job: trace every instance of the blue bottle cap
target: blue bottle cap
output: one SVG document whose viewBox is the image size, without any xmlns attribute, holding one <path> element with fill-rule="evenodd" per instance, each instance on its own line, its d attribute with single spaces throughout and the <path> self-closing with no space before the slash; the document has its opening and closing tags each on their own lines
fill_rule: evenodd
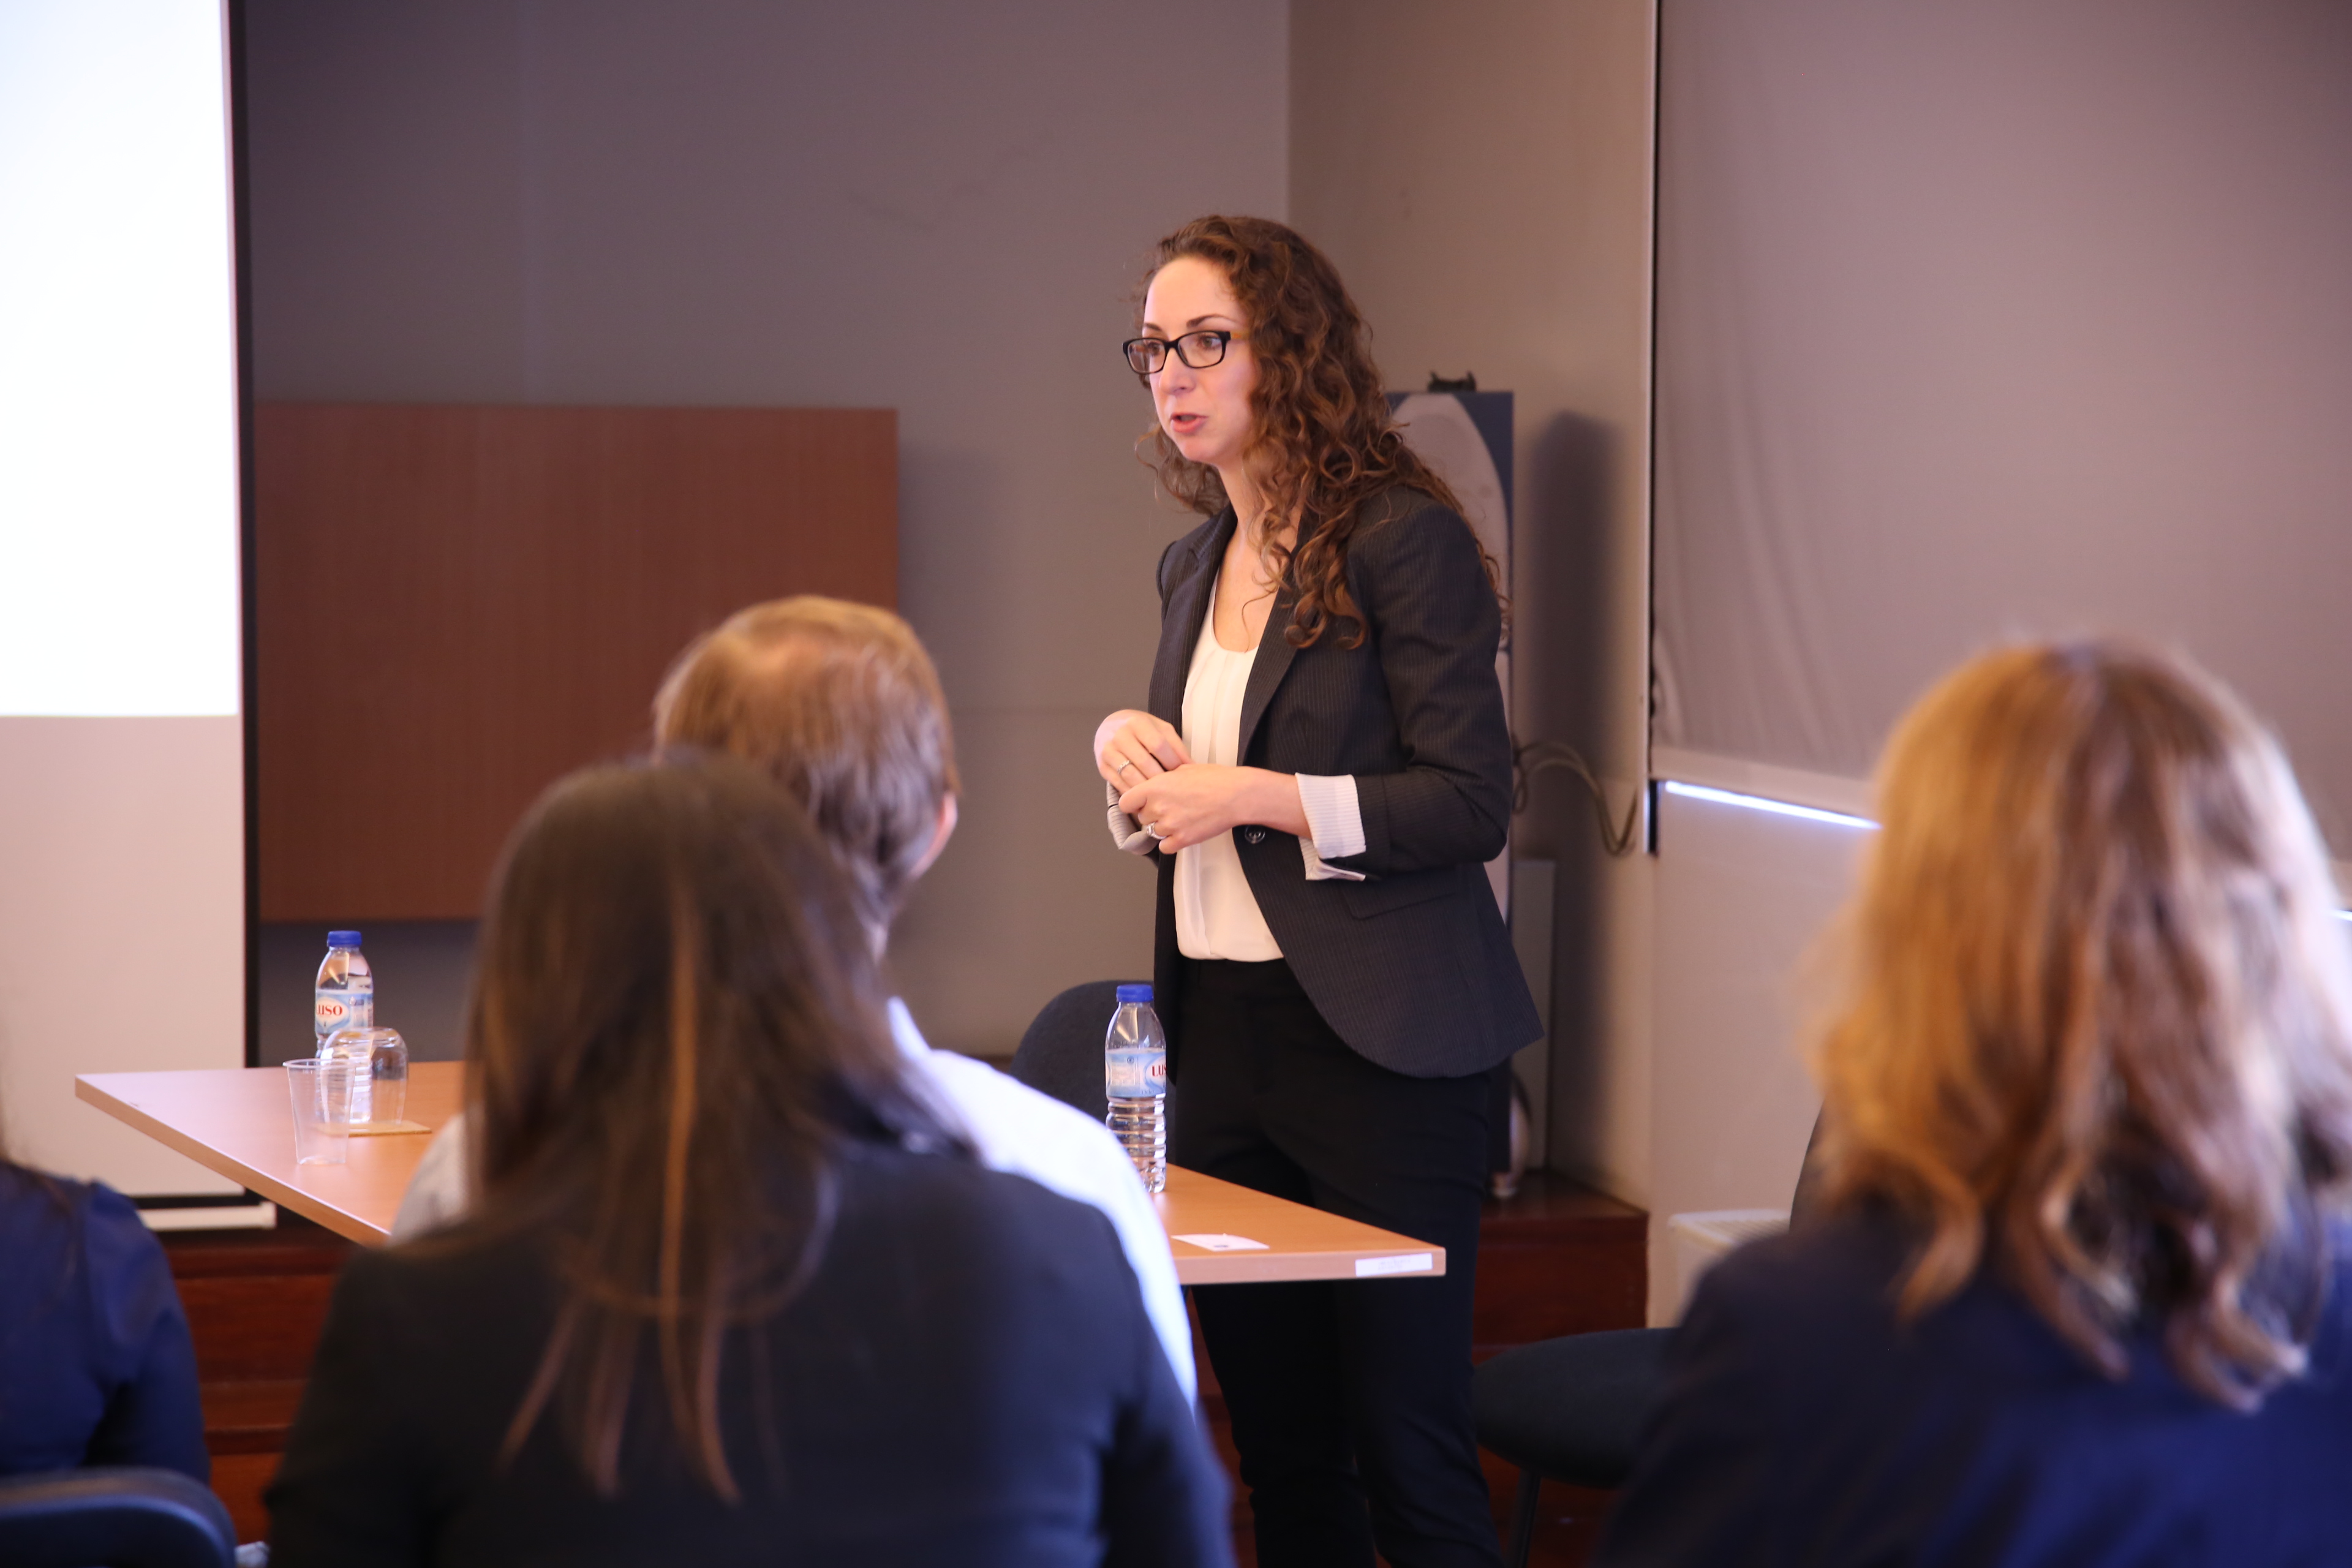
<svg viewBox="0 0 2352 1568">
<path fill-rule="evenodd" d="M 1121 1005 L 1139 1003 L 1148 1005 L 1153 1001 L 1153 989 L 1150 984 L 1121 984 L 1117 986 L 1117 1002 Z"/>
<path fill-rule="evenodd" d="M 355 931 L 332 931 L 328 933 L 328 944 L 331 948 L 350 947 L 358 948 L 362 943 L 362 932 Z"/>
</svg>

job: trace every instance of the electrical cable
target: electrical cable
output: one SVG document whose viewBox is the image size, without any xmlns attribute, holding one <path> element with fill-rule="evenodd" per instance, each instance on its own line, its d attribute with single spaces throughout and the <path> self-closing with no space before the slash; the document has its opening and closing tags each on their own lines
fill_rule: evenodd
<svg viewBox="0 0 2352 1568">
<path fill-rule="evenodd" d="M 1557 769 L 1570 772 L 1582 781 L 1592 800 L 1598 831 L 1604 849 L 1612 858 L 1622 858 L 1632 853 L 1641 805 L 1641 792 L 1636 789 L 1621 825 L 1617 823 L 1604 786 L 1579 751 L 1560 741 L 1538 741 L 1516 747 L 1514 753 L 1514 815 L 1526 810 L 1531 781 L 1546 771 Z"/>
</svg>

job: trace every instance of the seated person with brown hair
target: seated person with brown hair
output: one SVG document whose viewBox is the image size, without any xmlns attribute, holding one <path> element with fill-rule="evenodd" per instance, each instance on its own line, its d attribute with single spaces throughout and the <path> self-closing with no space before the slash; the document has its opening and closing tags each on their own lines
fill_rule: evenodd
<svg viewBox="0 0 2352 1568">
<path fill-rule="evenodd" d="M 797 596 L 746 608 L 682 651 L 654 702 L 656 743 L 701 747 L 741 757 L 775 778 L 810 814 L 848 872 L 878 953 L 907 891 L 939 856 L 957 823 L 957 781 L 948 710 L 932 662 L 906 621 L 884 609 L 818 596 Z M 1099 1208 L 1112 1220 L 1172 1370 L 1189 1397 L 1195 1388 L 1191 1331 L 1164 1227 L 1126 1155 L 1104 1125 L 973 1058 L 929 1048 L 902 1002 L 889 1002 L 891 1029 L 923 1094 L 970 1140 L 982 1162 Z M 462 1211 L 468 1184 L 463 1116 L 446 1125 L 427 1152 L 398 1213 L 393 1237 L 408 1240 Z"/>
<path fill-rule="evenodd" d="M 1786 1236 L 1742 1248 L 1707 1273 L 1669 1351 L 1668 1384 L 1596 1560 L 1617 1564 L 2216 1565 L 2247 1568 L 2352 1561 L 2352 1258 L 2343 1215 L 2352 1184 L 2352 983 L 2328 861 L 2279 748 L 2224 689 L 2172 658 L 2111 644 L 2025 647 L 1982 656 L 1937 686 L 1899 725 L 1877 780 L 1881 824 L 1847 920 L 1842 1001 L 1816 1052 L 1826 1102 L 1814 1214 Z"/>
<path fill-rule="evenodd" d="M 1229 1564 L 1225 1487 L 1137 1297 L 1110 1225 L 1094 1209 L 982 1166 L 928 1101 L 889 1032 L 867 929 L 832 850 L 775 784 L 738 760 L 709 754 L 576 774 L 549 791 L 512 837 L 494 878 L 467 1027 L 478 1192 L 466 1217 L 417 1242 L 354 1256 L 340 1279 L 269 1503 L 274 1568 L 793 1563 L 956 1568 Z"/>
<path fill-rule="evenodd" d="M 210 1474 L 192 1341 L 165 1253 L 129 1201 L 102 1184 L 73 1181 L 9 1162 L 0 1152 L 0 1477 L 102 1465 L 172 1468 L 207 1484 Z"/>
</svg>

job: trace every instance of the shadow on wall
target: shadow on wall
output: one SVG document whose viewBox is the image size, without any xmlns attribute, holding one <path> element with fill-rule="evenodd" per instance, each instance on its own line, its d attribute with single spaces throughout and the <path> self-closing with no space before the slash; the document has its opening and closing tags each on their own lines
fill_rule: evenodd
<svg viewBox="0 0 2352 1568">
<path fill-rule="evenodd" d="M 1615 458 L 1612 435 L 1601 422 L 1565 412 L 1549 420 L 1533 442 L 1524 474 L 1517 581 L 1523 630 L 1518 637 L 1520 740 L 1564 739 L 1602 767 L 1628 762 L 1594 752 L 1606 740 L 1608 715 L 1609 586 L 1617 565 L 1612 526 Z M 1581 786 L 1567 780 L 1575 800 L 1583 799 Z M 1543 788 L 1557 790 L 1559 784 L 1548 776 Z"/>
<path fill-rule="evenodd" d="M 1560 740 L 1582 752 L 1611 788 L 1612 812 L 1622 820 L 1630 790 L 1640 789 L 1641 757 L 1616 757 L 1608 747 L 1608 695 L 1615 680 L 1607 664 L 1612 616 L 1609 592 L 1619 566 L 1612 521 L 1618 455 L 1609 429 L 1598 421 L 1568 412 L 1550 418 L 1532 441 L 1523 468 L 1515 588 L 1516 723 L 1517 741 Z M 1605 991 L 1598 968 L 1607 949 L 1600 925 L 1604 861 L 1592 804 L 1584 784 L 1569 773 L 1552 769 L 1530 783 L 1525 811 L 1515 824 L 1518 853 L 1556 860 L 1549 1145 L 1555 1164 L 1572 1164 L 1601 1142 L 1597 1120 L 1607 1101 L 1598 1091 L 1600 1009 Z"/>
<path fill-rule="evenodd" d="M 462 1059 L 466 1000 L 472 975 L 477 923 L 469 921 L 366 922 L 360 927 L 378 991 L 377 1025 L 400 1031 L 414 1060 L 438 1061 Z M 274 1065 L 313 1053 L 312 989 L 329 927 L 321 922 L 267 923 L 257 927 L 260 1064 Z"/>
</svg>

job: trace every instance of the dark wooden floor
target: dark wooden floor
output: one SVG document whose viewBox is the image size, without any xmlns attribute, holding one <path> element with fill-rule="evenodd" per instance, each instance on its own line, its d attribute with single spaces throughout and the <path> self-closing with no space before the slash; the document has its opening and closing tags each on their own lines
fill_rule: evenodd
<svg viewBox="0 0 2352 1568">
<path fill-rule="evenodd" d="M 227 1504 L 243 1540 L 263 1539 L 268 1530 L 259 1495 L 273 1472 L 299 1396 L 336 1272 L 353 1247 L 314 1224 L 283 1214 L 277 1231 L 172 1233 L 163 1237 L 194 1335 L 216 1490 Z M 1482 1226 L 1474 1335 L 1477 1360 L 1522 1343 L 1565 1334 L 1640 1325 L 1646 1300 L 1646 1220 L 1641 1212 L 1549 1175 L 1537 1174 L 1512 1201 L 1490 1205 Z M 1533 1563 L 1553 1568 L 1583 1563 L 1607 1505 L 1607 1496 L 1555 1486 L 1545 1487 Z M 1203 1357 L 1202 1409 L 1231 1473 L 1234 1464 L 1222 1396 Z M 1490 1454 L 1486 1457 L 1498 1532 L 1507 1528 L 1517 1476 Z M 1243 1564 L 1254 1564 L 1245 1502 L 1236 1484 L 1235 1542 Z"/>
<path fill-rule="evenodd" d="M 1546 1482 L 1541 1489 L 1537 1524 L 1528 1561 L 1532 1568 L 1582 1568 L 1595 1545 L 1612 1495 Z M 1213 1436 L 1234 1487 L 1234 1548 L 1238 1568 L 1255 1568 L 1256 1559 L 1247 1504 L 1241 1492 L 1236 1458 L 1223 1418 L 1222 1399 L 1211 1394 L 1204 1400 L 1204 1412 L 1210 1417 Z M 1491 1453 L 1481 1452 L 1489 1487 L 1497 1539 L 1507 1544 L 1516 1495 L 1517 1472 Z"/>
</svg>

